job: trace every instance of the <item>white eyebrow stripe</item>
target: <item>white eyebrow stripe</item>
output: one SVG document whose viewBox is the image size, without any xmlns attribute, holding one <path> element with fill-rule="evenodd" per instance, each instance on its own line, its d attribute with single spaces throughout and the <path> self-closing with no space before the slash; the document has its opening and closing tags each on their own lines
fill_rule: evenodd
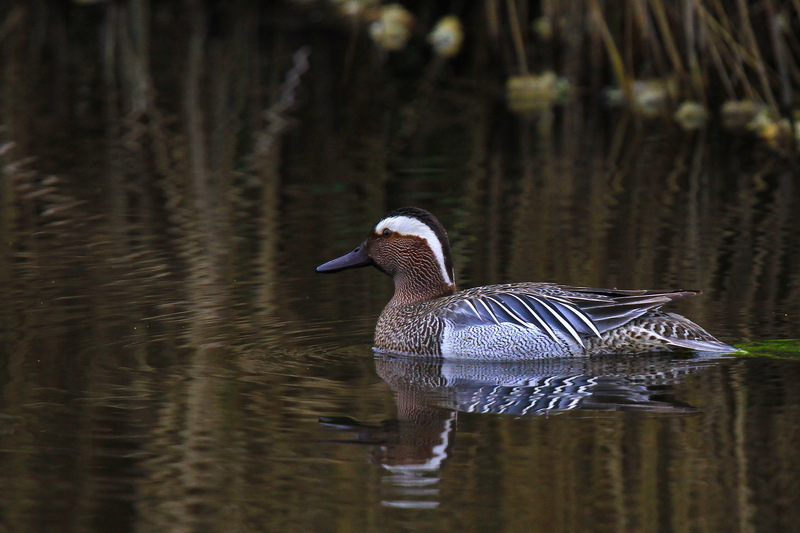
<svg viewBox="0 0 800 533">
<path fill-rule="evenodd" d="M 414 236 L 425 240 L 437 259 L 443 278 L 446 283 L 454 284 L 453 275 L 450 271 L 449 273 L 445 262 L 443 246 L 438 237 L 428 225 L 414 218 L 405 216 L 396 216 L 383 219 L 376 226 L 374 232 L 379 235 L 386 229 L 403 235 Z"/>
</svg>

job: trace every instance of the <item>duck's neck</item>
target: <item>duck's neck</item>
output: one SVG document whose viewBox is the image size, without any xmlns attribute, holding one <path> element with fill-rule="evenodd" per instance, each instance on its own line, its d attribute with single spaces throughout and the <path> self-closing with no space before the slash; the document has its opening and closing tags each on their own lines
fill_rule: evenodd
<svg viewBox="0 0 800 533">
<path fill-rule="evenodd" d="M 425 301 L 445 296 L 450 295 L 456 292 L 456 286 L 442 279 L 438 272 L 434 271 L 423 271 L 417 270 L 413 276 L 400 273 L 394 276 L 395 291 L 394 295 L 387 306 L 392 306 L 401 305 Z"/>
</svg>

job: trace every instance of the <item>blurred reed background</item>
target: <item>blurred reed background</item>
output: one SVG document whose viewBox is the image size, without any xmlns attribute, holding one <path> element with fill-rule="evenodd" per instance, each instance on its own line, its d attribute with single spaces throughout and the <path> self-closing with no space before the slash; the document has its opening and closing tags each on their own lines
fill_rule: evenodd
<svg viewBox="0 0 800 533">
<path fill-rule="evenodd" d="M 212 2 L 154 3 L 132 0 L 100 2 L 7 2 L 2 9 L 2 254 L 23 262 L 2 261 L 3 292 L 10 294 L 77 298 L 71 288 L 42 284 L 43 272 L 82 272 L 94 295 L 103 290 L 94 281 L 124 270 L 123 281 L 153 306 L 244 292 L 265 314 L 303 290 L 306 279 L 286 277 L 280 263 L 316 251 L 303 268 L 351 246 L 385 209 L 411 201 L 436 210 L 452 233 L 459 277 L 470 283 L 517 279 L 557 280 L 564 283 L 631 286 L 695 285 L 713 292 L 717 322 L 728 324 L 730 337 L 785 336 L 796 330 L 800 302 L 796 168 L 799 6 L 795 1 L 579 2 L 411 2 L 387 5 L 376 1 Z M 380 308 L 385 286 L 366 282 L 364 299 L 371 313 Z M 300 316 L 343 311 L 332 302 L 299 310 Z M 177 298 L 167 283 L 186 277 L 185 298 Z M 702 320 L 711 298 L 688 303 Z M 237 277 L 255 282 L 236 289 L 227 282 Z M 14 264 L 37 265 L 19 275 Z"/>
<path fill-rule="evenodd" d="M 374 319 L 390 295 L 389 281 L 373 271 L 320 280 L 312 267 L 355 246 L 386 209 L 412 203 L 433 210 L 449 228 L 461 285 L 528 280 L 633 288 L 701 287 L 708 293 L 679 308 L 727 341 L 797 337 L 800 330 L 800 214 L 797 167 L 800 7 L 798 0 L 446 1 L 439 2 L 188 0 L 182 2 L 7 0 L 0 5 L 0 304 L 3 399 L 18 418 L 4 418 L 3 449 L 18 450 L 2 464 L 6 521 L 44 526 L 66 520 L 89 532 L 121 515 L 138 518 L 141 531 L 185 531 L 204 524 L 203 505 L 220 508 L 214 527 L 221 530 L 355 530 L 362 519 L 382 524 L 377 510 L 340 512 L 329 500 L 333 492 L 364 502 L 379 491 L 380 480 L 348 487 L 368 467 L 356 453 L 337 447 L 334 458 L 318 459 L 316 416 L 330 409 L 364 418 L 391 409 L 365 351 L 335 357 L 324 350 L 370 341 Z M 637 429 L 620 419 L 581 424 L 579 441 L 563 426 L 504 424 L 496 439 L 533 458 L 522 470 L 514 457 L 481 456 L 482 441 L 459 449 L 450 490 L 480 494 L 486 472 L 506 482 L 496 498 L 516 523 L 529 527 L 552 510 L 552 526 L 594 525 L 593 505 L 608 511 L 609 530 L 634 514 L 647 524 L 702 514 L 701 531 L 720 531 L 756 520 L 778 526 L 796 524 L 796 479 L 787 467 L 796 453 L 796 383 L 780 368 L 766 378 L 784 383 L 787 408 L 776 414 L 757 386 L 756 362 L 740 360 L 727 377 L 725 369 L 689 383 L 689 399 L 712 414 L 703 419 L 651 419 Z M 523 513 L 530 478 L 542 492 L 557 477 L 564 503 Z M 678 471 L 666 511 L 645 494 L 657 492 L 652 471 Z M 584 489 L 583 471 L 594 469 L 597 486 L 614 482 L 612 502 L 596 502 Z M 769 484 L 746 469 L 763 457 L 771 458 Z M 742 502 L 755 492 L 760 506 L 726 507 L 732 484 Z M 481 524 L 483 508 L 470 508 L 454 526 Z M 491 434 L 495 419 L 472 419 L 473 436 Z M 78 453 L 66 457 L 58 451 L 71 444 Z"/>
</svg>

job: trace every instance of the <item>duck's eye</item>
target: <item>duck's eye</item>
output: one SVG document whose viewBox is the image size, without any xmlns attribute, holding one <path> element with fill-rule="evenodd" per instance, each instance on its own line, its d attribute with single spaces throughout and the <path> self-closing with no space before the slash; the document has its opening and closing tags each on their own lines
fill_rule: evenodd
<svg viewBox="0 0 800 533">
<path fill-rule="evenodd" d="M 383 230 L 382 234 L 384 237 L 388 237 L 391 236 L 392 232 L 390 229 L 387 228 Z"/>
</svg>

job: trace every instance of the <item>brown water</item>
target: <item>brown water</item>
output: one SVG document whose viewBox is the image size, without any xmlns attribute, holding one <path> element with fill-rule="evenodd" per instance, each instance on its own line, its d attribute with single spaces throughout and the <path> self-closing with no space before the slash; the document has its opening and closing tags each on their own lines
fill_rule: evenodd
<svg viewBox="0 0 800 533">
<path fill-rule="evenodd" d="M 730 344 L 800 338 L 800 210 L 797 175 L 787 155 L 715 129 L 688 134 L 659 119 L 648 121 L 605 110 L 590 93 L 538 118 L 522 119 L 505 112 L 500 81 L 486 64 L 405 71 L 359 44 L 347 68 L 348 31 L 289 19 L 256 33 L 244 17 L 210 23 L 201 12 L 178 21 L 157 10 L 149 53 L 137 46 L 136 33 L 114 33 L 121 59 L 101 54 L 92 35 L 53 31 L 30 42 L 7 29 L 3 125 L 0 387 L 0 529 L 7 531 L 266 531 L 543 531 L 797 532 L 800 517 L 800 371 L 795 344 L 768 343 L 765 356 L 709 359 L 668 356 L 480 365 L 376 357 L 369 345 L 376 317 L 392 293 L 388 278 L 371 269 L 318 277 L 313 267 L 356 246 L 385 210 L 413 204 L 434 211 L 450 232 L 460 286 L 531 280 L 627 288 L 704 288 L 705 295 L 673 306 Z M 77 11 L 72 16 L 101 18 L 108 31 L 125 27 L 129 11 Z M 103 59 L 100 66 L 57 55 L 65 46 L 72 55 Z M 174 43 L 162 36 L 175 27 Z"/>
</svg>

